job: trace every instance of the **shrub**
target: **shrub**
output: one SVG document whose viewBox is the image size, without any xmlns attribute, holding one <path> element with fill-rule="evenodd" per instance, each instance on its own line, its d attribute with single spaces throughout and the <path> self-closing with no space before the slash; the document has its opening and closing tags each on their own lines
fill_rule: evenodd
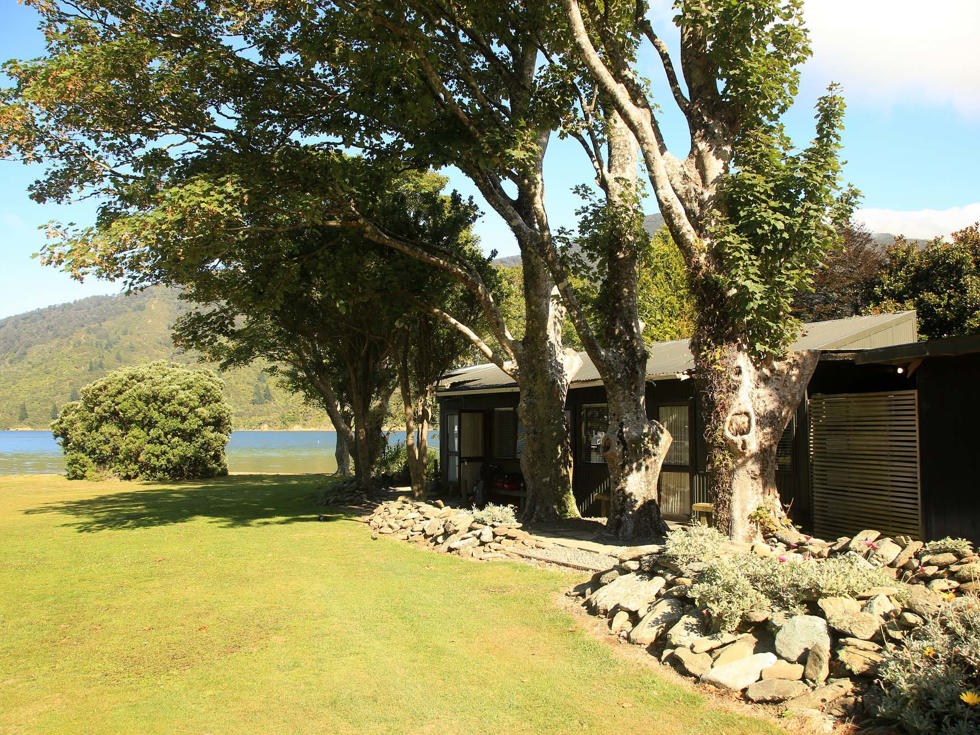
<svg viewBox="0 0 980 735">
<path fill-rule="evenodd" d="M 795 560 L 788 555 L 780 557 L 761 557 L 754 554 L 736 553 L 725 537 L 715 529 L 704 526 L 693 526 L 671 532 L 665 547 L 665 557 L 683 567 L 691 565 L 695 580 L 690 592 L 696 603 L 710 614 L 715 630 L 734 631 L 751 610 L 798 613 L 807 609 L 808 605 L 821 597 L 834 596 L 855 596 L 873 587 L 890 585 L 895 582 L 882 571 L 856 556 L 842 556 L 824 560 Z"/>
<path fill-rule="evenodd" d="M 507 505 L 497 505 L 489 503 L 481 509 L 474 508 L 473 513 L 473 517 L 476 522 L 486 525 L 503 524 L 516 524 L 517 522 L 513 506 Z"/>
<path fill-rule="evenodd" d="M 697 525 L 677 529 L 669 535 L 665 545 L 664 554 L 668 559 L 682 566 L 697 561 L 717 559 L 730 544 L 728 539 L 716 529 L 705 525 Z"/>
<path fill-rule="evenodd" d="M 712 624 L 715 630 L 729 632 L 735 630 L 751 610 L 770 610 L 770 604 L 765 595 L 754 587 L 753 583 L 745 573 L 746 561 L 751 561 L 750 557 L 733 557 L 714 561 L 698 576 L 698 580 L 691 588 L 690 593 L 698 605 L 710 613 Z"/>
<path fill-rule="evenodd" d="M 980 732 L 980 606 L 975 598 L 962 598 L 955 603 L 944 606 L 940 613 L 918 629 L 904 647 L 891 650 L 878 670 L 882 691 L 878 704 L 877 716 L 884 721 L 898 724 L 913 735 L 939 734 L 946 735 L 963 735 Z"/>
<path fill-rule="evenodd" d="M 101 476 L 158 481 L 204 478 L 228 474 L 224 450 L 231 431 L 231 411 L 224 399 L 222 382 L 212 373 L 192 370 L 162 362 L 120 369 L 82 388 L 79 401 L 67 404 L 51 429 L 65 452 L 68 479 L 93 479 Z"/>
<path fill-rule="evenodd" d="M 405 483 L 409 482 L 410 475 L 408 467 L 408 460 L 407 449 L 404 442 L 387 443 L 376 464 L 375 471 L 376 476 L 389 482 L 398 483 Z M 438 460 L 438 452 L 429 446 L 426 457 L 426 475 L 430 480 L 436 477 L 435 465 Z"/>
<path fill-rule="evenodd" d="M 962 538 L 958 538 L 944 537 L 946 538 L 927 542 L 924 547 L 924 552 L 928 554 L 934 554 L 951 552 L 963 556 L 967 555 L 972 553 L 973 549 L 971 542 Z"/>
</svg>

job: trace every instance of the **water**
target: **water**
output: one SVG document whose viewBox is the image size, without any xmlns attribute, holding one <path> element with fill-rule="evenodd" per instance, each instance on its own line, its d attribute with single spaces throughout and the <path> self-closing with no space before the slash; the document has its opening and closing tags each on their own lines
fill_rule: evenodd
<svg viewBox="0 0 980 735">
<path fill-rule="evenodd" d="M 264 473 L 287 474 L 332 473 L 337 469 L 334 454 L 336 443 L 336 433 L 332 431 L 237 431 L 232 433 L 227 449 L 228 470 L 233 473 Z M 0 475 L 21 474 L 60 474 L 64 472 L 63 452 L 49 431 L 0 431 Z M 390 432 L 389 443 L 404 442 L 405 432 Z M 434 433 L 430 435 L 430 446 L 438 447 Z"/>
</svg>

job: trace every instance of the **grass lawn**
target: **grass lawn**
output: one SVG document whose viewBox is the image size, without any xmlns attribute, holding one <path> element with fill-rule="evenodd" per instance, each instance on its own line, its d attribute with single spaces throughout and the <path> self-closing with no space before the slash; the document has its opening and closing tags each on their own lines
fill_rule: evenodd
<svg viewBox="0 0 980 735">
<path fill-rule="evenodd" d="M 387 539 L 372 541 L 366 527 L 349 517 L 328 513 L 329 522 L 317 522 L 316 494 L 322 480 L 314 477 L 241 476 L 199 483 L 162 484 L 69 482 L 56 476 L 0 477 L 0 733 L 658 733 L 777 733 L 771 724 L 730 714 L 703 697 L 669 683 L 581 629 L 554 605 L 553 597 L 577 580 L 569 575 L 508 563 L 480 564 L 440 555 Z"/>
</svg>

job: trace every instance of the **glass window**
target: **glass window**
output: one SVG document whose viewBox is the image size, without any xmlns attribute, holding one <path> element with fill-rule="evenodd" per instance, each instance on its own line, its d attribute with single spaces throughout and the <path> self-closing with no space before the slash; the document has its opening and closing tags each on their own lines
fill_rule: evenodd
<svg viewBox="0 0 980 735">
<path fill-rule="evenodd" d="M 495 409 L 493 416 L 493 457 L 503 459 L 511 459 L 517 456 L 518 423 L 515 409 L 506 408 L 504 409 Z"/>
<path fill-rule="evenodd" d="M 690 475 L 686 472 L 678 472 L 662 471 L 660 477 L 660 490 L 659 499 L 662 515 L 677 518 L 685 518 L 691 513 L 690 488 Z"/>
<path fill-rule="evenodd" d="M 447 453 L 447 478 L 448 482 L 453 483 L 457 482 L 459 478 L 459 415 L 454 413 L 446 415 Z"/>
<path fill-rule="evenodd" d="M 604 404 L 595 404 L 593 405 L 583 405 L 581 409 L 582 444 L 584 457 L 583 461 L 587 463 L 606 463 L 601 451 L 602 441 L 608 427 L 608 407 Z"/>
<path fill-rule="evenodd" d="M 482 457 L 484 453 L 484 445 L 483 424 L 484 414 L 480 412 L 466 411 L 460 414 L 460 438 L 461 454 L 463 458 L 469 458 Z"/>
<path fill-rule="evenodd" d="M 666 456 L 664 464 L 686 466 L 690 464 L 690 425 L 689 418 L 690 414 L 689 407 L 685 405 L 664 405 L 659 408 L 660 421 L 671 435 L 673 439 Z"/>
</svg>

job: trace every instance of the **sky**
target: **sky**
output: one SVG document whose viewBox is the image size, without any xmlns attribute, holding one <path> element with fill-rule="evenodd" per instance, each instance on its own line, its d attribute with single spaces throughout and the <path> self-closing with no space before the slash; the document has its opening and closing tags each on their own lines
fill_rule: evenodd
<svg viewBox="0 0 980 735">
<path fill-rule="evenodd" d="M 941 0 L 925 5 L 918 0 L 807 0 L 804 6 L 814 54 L 802 69 L 800 94 L 786 118 L 788 132 L 798 145 L 805 145 L 813 134 L 813 105 L 830 82 L 839 82 L 848 105 L 843 138 L 844 179 L 864 194 L 856 217 L 872 231 L 926 238 L 944 235 L 980 220 L 980 57 L 974 41 L 980 33 L 980 3 L 975 0 Z M 31 257 L 44 243 L 43 226 L 50 221 L 90 223 L 95 215 L 92 204 L 61 206 L 35 204 L 26 189 L 41 171 L 16 162 L 0 160 L 0 318 L 93 295 L 119 292 L 119 285 L 91 280 L 81 284 Z M 570 188 L 588 179 L 588 163 L 572 145 L 555 143 L 546 161 L 547 203 L 552 227 L 574 228 L 578 202 Z M 0 58 L 31 58 L 43 54 L 43 42 L 32 10 L 13 0 L 0 0 Z M 516 253 L 515 242 L 498 216 L 484 206 L 486 213 L 476 227 L 484 247 L 504 255 Z M 673 47 L 669 0 L 653 0 L 654 24 Z M 668 146 L 682 157 L 688 148 L 680 124 L 666 118 Z M 449 171 L 453 187 L 478 198 L 474 188 L 462 175 Z M 655 212 L 655 202 L 649 198 L 647 210 Z M 655 68 L 646 75 L 656 80 Z"/>
</svg>

